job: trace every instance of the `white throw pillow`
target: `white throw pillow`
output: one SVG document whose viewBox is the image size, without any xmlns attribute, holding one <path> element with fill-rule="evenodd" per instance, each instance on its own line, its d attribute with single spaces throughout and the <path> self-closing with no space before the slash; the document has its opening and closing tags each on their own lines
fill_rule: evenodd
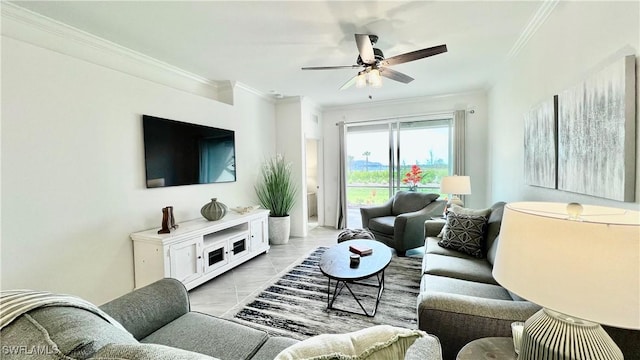
<svg viewBox="0 0 640 360">
<path fill-rule="evenodd" d="M 401 328 L 385 325 L 378 325 L 350 333 L 340 334 L 324 334 L 315 336 L 288 347 L 277 355 L 275 360 L 319 360 L 340 359 L 357 360 L 361 359 L 374 360 L 403 359 L 407 350 L 417 339 L 428 335 L 424 331 Z"/>
</svg>

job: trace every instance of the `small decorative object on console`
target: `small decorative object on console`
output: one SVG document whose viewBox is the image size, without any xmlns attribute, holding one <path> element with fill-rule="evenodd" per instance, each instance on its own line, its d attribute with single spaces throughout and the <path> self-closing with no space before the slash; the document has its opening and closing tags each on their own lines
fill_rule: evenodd
<svg viewBox="0 0 640 360">
<path fill-rule="evenodd" d="M 360 246 L 350 245 L 349 248 L 350 251 L 361 256 L 364 256 L 371 255 L 373 251 L 373 249 L 368 247 L 364 247 Z"/>
<path fill-rule="evenodd" d="M 240 206 L 230 209 L 240 214 L 244 214 L 249 213 L 254 210 L 259 208 L 261 206 L 257 205 L 253 205 L 249 206 Z"/>
<path fill-rule="evenodd" d="M 210 203 L 204 205 L 201 209 L 201 213 L 203 217 L 210 221 L 216 221 L 222 219 L 226 215 L 227 211 L 227 206 L 222 203 L 217 201 L 217 198 L 212 198 Z"/>
<path fill-rule="evenodd" d="M 171 228 L 172 229 L 176 229 L 179 225 L 175 224 L 175 219 L 173 213 L 173 208 L 172 206 L 168 206 L 162 209 L 163 216 L 162 223 L 162 227 L 159 231 L 158 229 L 158 234 L 163 234 L 170 233 Z"/>
</svg>

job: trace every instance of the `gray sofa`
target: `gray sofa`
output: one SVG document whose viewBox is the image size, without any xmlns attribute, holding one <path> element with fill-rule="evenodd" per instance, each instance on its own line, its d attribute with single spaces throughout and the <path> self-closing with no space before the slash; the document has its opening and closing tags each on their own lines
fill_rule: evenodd
<svg viewBox="0 0 640 360">
<path fill-rule="evenodd" d="M 442 215 L 447 201 L 438 200 L 439 194 L 399 191 L 388 201 L 381 205 L 360 208 L 362 222 L 362 226 L 372 232 L 377 240 L 396 250 L 397 256 L 404 256 L 407 250 L 424 246 L 424 221 L 432 217 Z"/>
<path fill-rule="evenodd" d="M 264 332 L 223 319 L 191 311 L 188 294 L 183 284 L 174 279 L 163 279 L 104 304 L 98 309 L 76 307 L 75 304 L 61 306 L 57 304 L 42 306 L 24 313 L 3 328 L 0 334 L 0 341 L 10 349 L 16 349 L 12 354 L 3 354 L 3 359 L 28 359 L 36 350 L 39 359 L 195 359 L 272 360 L 282 350 L 299 341 L 293 339 L 269 336 Z M 115 319 L 124 329 L 106 321 L 101 315 L 100 310 Z"/>
<path fill-rule="evenodd" d="M 441 238 L 437 237 L 444 225 L 444 221 L 425 221 L 425 255 L 423 259 L 421 287 L 417 302 L 418 323 L 420 329 L 440 338 L 444 360 L 453 360 L 464 345 L 473 340 L 486 337 L 511 337 L 510 323 L 516 321 L 524 321 L 541 308 L 537 305 L 520 298 L 499 285 L 492 276 L 492 268 L 496 253 L 503 210 L 505 203 L 499 202 L 491 206 L 486 233 L 486 246 L 483 251 L 485 258 L 476 258 L 451 249 L 447 249 L 437 245 Z M 635 331 L 604 327 L 623 352 L 626 359 L 640 359 L 640 331 Z"/>
<path fill-rule="evenodd" d="M 54 303 L 31 308 L 6 321 L 3 313 L 0 335 L 2 346 L 2 359 L 82 359 L 103 360 L 107 359 L 132 360 L 154 359 L 161 360 L 223 359 L 240 360 L 272 360 L 283 350 L 294 344 L 304 344 L 295 339 L 271 336 L 266 333 L 231 321 L 191 311 L 188 294 L 183 284 L 174 279 L 163 279 L 104 304 L 98 309 L 93 305 L 85 302 L 78 305 L 74 297 L 73 305 Z M 437 337 L 423 336 L 407 349 L 405 359 L 413 360 L 420 359 L 442 360 L 440 346 Z M 2 301 L 11 301 L 3 291 Z M 333 338 L 342 338 L 340 334 Z"/>
<path fill-rule="evenodd" d="M 165 345 L 215 357 L 221 359 L 235 359 L 272 360 L 281 350 L 299 341 L 293 339 L 269 336 L 264 332 L 223 319 L 190 310 L 188 294 L 182 283 L 174 279 L 167 278 L 123 296 L 101 306 L 101 309 L 110 315 L 127 329 L 139 342 Z"/>
</svg>

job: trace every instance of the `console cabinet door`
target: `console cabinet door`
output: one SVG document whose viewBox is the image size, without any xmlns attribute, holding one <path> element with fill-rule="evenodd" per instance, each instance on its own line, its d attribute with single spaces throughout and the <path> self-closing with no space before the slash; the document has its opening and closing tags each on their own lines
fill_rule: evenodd
<svg viewBox="0 0 640 360">
<path fill-rule="evenodd" d="M 268 238 L 267 217 L 262 217 L 257 219 L 251 220 L 250 225 L 250 232 L 251 252 L 260 252 L 268 247 Z"/>
<path fill-rule="evenodd" d="M 228 239 L 228 246 L 230 261 L 233 261 L 246 255 L 249 253 L 249 235 L 250 234 L 247 233 Z"/>
<path fill-rule="evenodd" d="M 202 238 L 196 238 L 187 240 L 178 244 L 170 245 L 169 249 L 170 265 L 170 272 L 172 277 L 184 283 L 186 283 L 202 276 L 203 271 L 202 260 Z"/>
<path fill-rule="evenodd" d="M 215 243 L 211 245 L 207 245 L 204 249 L 204 272 L 207 273 L 218 269 L 228 264 L 229 262 L 229 256 L 228 243 L 226 240 Z"/>
</svg>

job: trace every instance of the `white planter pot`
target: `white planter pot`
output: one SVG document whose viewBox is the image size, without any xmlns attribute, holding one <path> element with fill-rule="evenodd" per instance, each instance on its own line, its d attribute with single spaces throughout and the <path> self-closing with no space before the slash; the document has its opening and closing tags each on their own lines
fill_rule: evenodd
<svg viewBox="0 0 640 360">
<path fill-rule="evenodd" d="M 288 243 L 290 235 L 290 216 L 282 217 L 273 217 L 269 216 L 268 221 L 269 231 L 269 243 L 275 245 L 279 245 Z"/>
</svg>

